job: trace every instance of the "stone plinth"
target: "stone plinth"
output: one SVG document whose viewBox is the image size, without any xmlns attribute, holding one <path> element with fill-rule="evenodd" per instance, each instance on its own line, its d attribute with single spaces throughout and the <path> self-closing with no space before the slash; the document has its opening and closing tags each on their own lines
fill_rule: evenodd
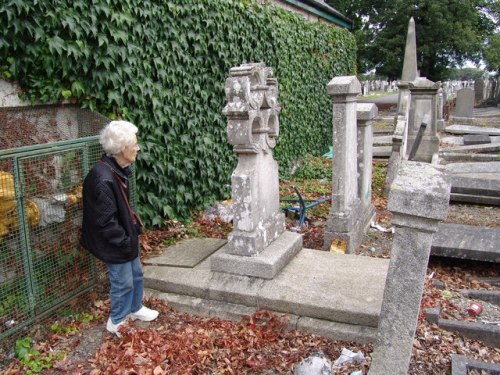
<svg viewBox="0 0 500 375">
<path fill-rule="evenodd" d="M 418 78 L 414 81 L 409 83 L 409 87 L 411 95 L 410 108 L 408 122 L 408 144 L 406 149 L 407 157 L 410 153 L 413 145 L 422 122 L 426 123 L 427 127 L 424 133 L 418 149 L 413 160 L 431 162 L 434 154 L 438 153 L 439 147 L 439 138 L 437 134 L 437 115 L 438 101 L 437 94 L 441 85 L 440 82 L 435 83 L 425 78 Z"/>
<path fill-rule="evenodd" d="M 415 332 L 433 235 L 437 231 L 439 221 L 447 217 L 450 187 L 441 171 L 429 164 L 404 161 L 390 189 L 388 208 L 393 213 L 393 223 L 396 228 L 384 293 L 375 349 L 372 355 L 372 363 L 369 371 L 369 375 L 406 374 L 409 366 Z"/>
</svg>

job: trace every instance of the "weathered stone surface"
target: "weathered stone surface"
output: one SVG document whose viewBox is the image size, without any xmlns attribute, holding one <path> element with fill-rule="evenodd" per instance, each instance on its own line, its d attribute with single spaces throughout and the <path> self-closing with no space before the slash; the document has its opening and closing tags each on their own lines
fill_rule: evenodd
<svg viewBox="0 0 500 375">
<path fill-rule="evenodd" d="M 429 164 L 413 162 L 403 162 L 390 190 L 388 208 L 393 214 L 393 223 L 396 228 L 384 294 L 376 342 L 369 374 L 374 375 L 407 373 L 413 345 L 413 337 L 415 332 L 432 240 L 432 235 L 437 229 L 438 222 L 447 216 L 450 187 L 441 171 Z"/>
<path fill-rule="evenodd" d="M 427 125 L 421 139 L 417 150 L 413 159 L 420 161 L 431 162 L 434 155 L 438 153 L 439 147 L 439 139 L 437 135 L 437 119 L 438 91 L 441 85 L 439 81 L 435 83 L 423 77 L 419 77 L 408 84 L 410 92 L 410 108 L 408 116 L 406 155 L 409 155 L 414 143 L 417 141 L 417 135 L 423 122 Z"/>
<path fill-rule="evenodd" d="M 412 16 L 409 21 L 406 40 L 405 51 L 402 74 L 401 80 L 408 82 L 414 81 L 417 77 L 417 52 L 416 43 L 415 22 Z"/>
<path fill-rule="evenodd" d="M 491 139 L 489 135 L 485 134 L 467 134 L 463 136 L 463 144 L 466 145 L 487 144 L 491 143 Z"/>
<path fill-rule="evenodd" d="M 438 225 L 438 230 L 433 239 L 432 244 L 431 254 L 437 256 L 484 261 L 500 263 L 500 228 L 495 228 L 479 227 L 457 224 L 446 224 L 442 223 Z"/>
<path fill-rule="evenodd" d="M 470 374 L 470 370 L 478 370 L 480 371 L 485 370 L 481 373 L 500 374 L 500 364 L 489 363 L 473 359 L 466 358 L 465 356 L 456 354 L 452 354 L 452 370 L 451 375 L 466 375 Z"/>
<path fill-rule="evenodd" d="M 500 291 L 494 290 L 461 290 L 461 294 L 466 297 L 474 299 L 478 299 L 500 305 Z"/>
<path fill-rule="evenodd" d="M 225 88 L 227 104 L 222 110 L 228 121 L 227 130 L 229 142 L 238 156 L 238 164 L 232 175 L 232 195 L 234 211 L 233 230 L 228 237 L 227 252 L 241 256 L 254 256 L 260 253 L 285 231 L 284 216 L 279 207 L 279 185 L 278 166 L 273 157 L 272 151 L 276 144 L 276 139 L 279 133 L 279 118 L 278 87 L 271 68 L 266 67 L 264 63 L 253 63 L 231 68 L 229 78 L 227 78 Z"/>
<path fill-rule="evenodd" d="M 224 272 L 234 274 L 271 279 L 277 275 L 280 271 L 297 253 L 302 247 L 302 236 L 297 233 L 285 231 L 269 245 L 257 256 L 250 257 L 233 254 L 228 246 L 223 247 L 220 252 L 211 257 L 211 270 L 218 272 Z"/>
<path fill-rule="evenodd" d="M 474 174 L 489 173 L 500 173 L 500 161 L 498 162 L 480 162 L 458 163 L 451 163 L 444 166 L 448 174 L 463 174 L 470 173 Z"/>
<path fill-rule="evenodd" d="M 198 238 L 188 239 L 189 240 L 182 241 L 175 245 L 166 249 L 164 253 L 160 256 L 148 259 L 144 263 L 151 265 L 165 266 L 184 267 L 192 268 L 205 259 L 210 255 L 227 243 L 227 241 L 222 239 L 206 238 L 202 239 Z"/>
<path fill-rule="evenodd" d="M 382 295 L 381 285 L 384 281 L 387 268 L 387 261 L 371 260 L 365 260 L 356 255 L 340 254 L 304 249 L 299 254 L 280 274 L 271 281 L 265 283 L 259 295 L 259 303 L 261 307 L 276 311 L 287 311 L 300 316 L 304 316 L 344 323 L 376 327 L 378 319 Z M 356 273 L 351 272 L 356 268 Z"/>
<path fill-rule="evenodd" d="M 396 212 L 400 214 L 439 220 L 445 219 L 448 211 L 448 196 L 450 187 L 443 174 L 438 168 L 421 162 L 403 162 L 398 172 L 398 174 L 392 185 L 389 198 L 388 209 L 392 212 Z"/>
<path fill-rule="evenodd" d="M 456 106 L 454 117 L 458 117 L 471 118 L 473 117 L 474 99 L 474 90 L 470 88 L 464 88 L 457 91 Z"/>
<path fill-rule="evenodd" d="M 443 319 L 439 319 L 438 323 L 439 327 L 449 331 L 457 332 L 471 339 L 483 341 L 488 346 L 500 348 L 500 326 L 493 324 L 488 324 L 472 322 Z"/>
<path fill-rule="evenodd" d="M 372 342 L 375 336 L 388 264 L 388 260 L 354 255 L 337 254 L 315 250 L 302 249 L 281 271 L 273 280 L 212 271 L 209 264 L 211 257 L 192 268 L 184 268 L 168 266 L 144 266 L 145 283 L 148 288 L 155 289 L 157 293 L 168 293 L 176 308 L 198 314 L 215 314 L 219 311 L 225 311 L 225 304 L 229 304 L 225 314 L 237 316 L 234 305 L 241 306 L 244 311 L 254 311 L 259 308 L 299 317 L 297 323 L 297 327 L 335 339 L 363 342 Z"/>
<path fill-rule="evenodd" d="M 374 214 L 374 210 L 369 201 L 364 197 L 371 194 L 367 181 L 371 179 L 371 169 L 366 169 L 372 158 L 372 134 L 369 117 L 374 115 L 376 110 L 373 106 L 361 105 L 362 118 L 359 129 L 358 127 L 356 109 L 356 97 L 360 90 L 360 83 L 354 75 L 345 77 L 336 77 L 329 82 L 327 90 L 332 99 L 333 107 L 333 147 L 335 151 L 332 160 L 333 175 L 332 188 L 332 209 L 326 227 L 323 246 L 324 250 L 330 250 L 333 242 L 340 241 L 343 252 L 350 253 L 358 246 Z M 363 190 L 363 200 L 360 195 L 360 183 L 358 176 L 361 180 Z M 363 163 L 363 170 L 358 169 Z M 359 145 L 358 140 L 364 144 Z"/>
<path fill-rule="evenodd" d="M 445 132 L 453 134 L 484 134 L 492 136 L 500 136 L 500 129 L 498 128 L 481 127 L 477 126 L 459 125 L 450 125 L 445 128 Z"/>
</svg>

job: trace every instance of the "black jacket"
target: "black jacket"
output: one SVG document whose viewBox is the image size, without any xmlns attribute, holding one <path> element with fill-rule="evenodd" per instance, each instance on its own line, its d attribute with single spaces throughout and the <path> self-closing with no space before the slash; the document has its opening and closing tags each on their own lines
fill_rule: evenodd
<svg viewBox="0 0 500 375">
<path fill-rule="evenodd" d="M 121 182 L 128 200 L 129 199 L 128 178 L 132 172 L 131 167 L 121 168 L 114 159 L 103 155 L 101 159 L 91 170 L 86 177 L 83 184 L 83 213 L 81 245 L 96 257 L 101 260 L 108 263 L 124 263 L 135 259 L 139 254 L 139 235 L 141 231 L 140 225 L 135 221 L 123 197 L 118 180 Z"/>
</svg>

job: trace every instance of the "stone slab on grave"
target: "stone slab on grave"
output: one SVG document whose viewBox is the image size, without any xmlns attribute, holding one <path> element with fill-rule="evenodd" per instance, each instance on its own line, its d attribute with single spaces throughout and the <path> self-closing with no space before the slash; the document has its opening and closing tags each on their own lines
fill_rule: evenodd
<svg viewBox="0 0 500 375">
<path fill-rule="evenodd" d="M 446 150 L 448 152 L 459 152 L 482 153 L 499 153 L 500 151 L 500 143 L 491 143 L 489 144 L 471 145 L 457 146 L 447 147 Z"/>
<path fill-rule="evenodd" d="M 500 263 L 500 228 L 493 228 L 472 226 L 457 224 L 452 224 L 440 223 L 437 232 L 433 238 L 431 250 L 431 255 L 438 256 Z"/>
<path fill-rule="evenodd" d="M 495 154 L 479 154 L 460 152 L 450 152 L 441 150 L 439 153 L 440 160 L 444 160 L 450 162 L 494 162 L 499 160 L 499 156 Z"/>
<path fill-rule="evenodd" d="M 445 128 L 446 133 L 459 134 L 484 134 L 492 136 L 500 136 L 500 128 L 481 127 L 477 126 L 461 125 L 450 125 Z"/>
<path fill-rule="evenodd" d="M 453 332 L 457 332 L 462 335 L 471 339 L 483 341 L 486 346 L 497 348 L 500 348 L 500 326 L 495 324 L 491 324 L 445 319 L 438 319 L 438 326 L 443 329 Z"/>
<path fill-rule="evenodd" d="M 500 197 L 495 197 L 479 195 L 466 194 L 450 193 L 450 201 L 457 202 L 462 202 L 472 204 L 476 204 L 494 206 L 500 206 Z"/>
<path fill-rule="evenodd" d="M 480 373 L 500 374 L 500 364 L 490 363 L 468 358 L 462 355 L 456 354 L 452 354 L 451 375 L 466 375 L 470 374 L 470 370 L 477 370 L 482 372 Z"/>
<path fill-rule="evenodd" d="M 500 173 L 500 162 L 471 162 L 467 163 L 450 163 L 445 166 L 447 174 L 462 174 L 471 173 L 475 174 L 488 173 Z"/>
<path fill-rule="evenodd" d="M 263 250 L 258 256 L 247 257 L 231 254 L 227 245 L 211 259 L 212 263 L 212 270 L 217 271 L 222 271 L 226 273 L 272 279 L 302 248 L 302 237 L 299 233 L 285 232 Z"/>
<path fill-rule="evenodd" d="M 224 239 L 208 238 L 193 238 L 182 241 L 166 249 L 166 250 L 162 255 L 146 260 L 145 263 L 149 265 L 168 266 L 192 268 L 208 257 L 228 242 Z"/>
<path fill-rule="evenodd" d="M 467 145 L 488 144 L 491 143 L 491 139 L 489 135 L 485 134 L 467 134 L 463 136 L 463 145 Z"/>
<path fill-rule="evenodd" d="M 452 193 L 482 196 L 500 197 L 500 173 L 466 173 L 462 174 L 455 174 L 447 175 L 452 185 Z"/>
</svg>

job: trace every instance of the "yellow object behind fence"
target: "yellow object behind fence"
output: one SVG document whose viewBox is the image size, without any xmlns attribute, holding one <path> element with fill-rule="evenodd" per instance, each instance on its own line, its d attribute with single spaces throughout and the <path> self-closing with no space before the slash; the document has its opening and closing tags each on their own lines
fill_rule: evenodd
<svg viewBox="0 0 500 375">
<path fill-rule="evenodd" d="M 18 227 L 18 220 L 16 206 L 16 201 L 14 184 L 14 180 L 12 174 L 0 170 L 0 238 L 1 238 L 8 234 L 10 230 L 14 229 Z M 29 200 L 27 202 L 27 209 L 28 223 L 31 227 L 39 223 L 41 217 L 39 209 L 33 201 Z"/>
</svg>

